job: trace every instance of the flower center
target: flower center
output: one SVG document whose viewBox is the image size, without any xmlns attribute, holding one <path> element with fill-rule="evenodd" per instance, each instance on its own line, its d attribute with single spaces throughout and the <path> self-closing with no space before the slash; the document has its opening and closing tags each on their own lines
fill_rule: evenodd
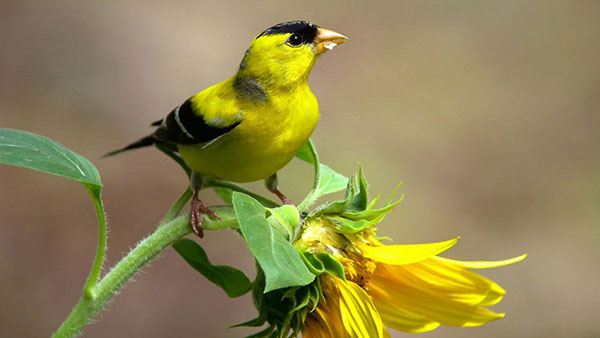
<svg viewBox="0 0 600 338">
<path fill-rule="evenodd" d="M 375 262 L 363 256 L 356 245 L 365 241 L 368 235 L 368 230 L 364 230 L 356 233 L 344 233 L 338 230 L 334 224 L 325 215 L 306 220 L 302 227 L 300 236 L 293 244 L 302 251 L 317 254 L 324 252 L 328 253 L 334 257 L 344 267 L 346 279 L 351 281 L 364 288 L 366 283 L 374 273 L 376 266 Z"/>
</svg>

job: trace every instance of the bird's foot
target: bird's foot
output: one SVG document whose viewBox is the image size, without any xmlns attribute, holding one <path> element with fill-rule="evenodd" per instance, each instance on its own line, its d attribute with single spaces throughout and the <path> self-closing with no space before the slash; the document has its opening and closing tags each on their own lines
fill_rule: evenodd
<svg viewBox="0 0 600 338">
<path fill-rule="evenodd" d="M 200 201 L 195 194 L 192 199 L 191 204 L 190 223 L 193 231 L 198 237 L 203 238 L 204 234 L 203 229 L 203 225 L 202 214 L 206 214 L 215 219 L 220 220 L 220 218 L 217 213 L 213 211 L 208 208 Z"/>
</svg>

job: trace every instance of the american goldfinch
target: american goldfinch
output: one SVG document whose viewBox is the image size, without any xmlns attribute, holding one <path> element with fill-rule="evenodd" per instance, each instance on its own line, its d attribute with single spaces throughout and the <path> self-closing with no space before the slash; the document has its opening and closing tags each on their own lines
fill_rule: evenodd
<svg viewBox="0 0 600 338">
<path fill-rule="evenodd" d="M 245 53 L 235 75 L 194 95 L 176 107 L 164 118 L 151 124 L 157 128 L 153 133 L 121 149 L 108 153 L 107 157 L 128 150 L 156 144 L 174 145 L 184 161 L 193 171 L 192 187 L 194 191 L 190 221 L 193 231 L 199 238 L 203 236 L 201 212 L 216 217 L 198 198 L 198 190 L 202 188 L 202 177 L 208 177 L 242 183 L 264 179 L 268 189 L 279 197 L 284 204 L 291 202 L 278 190 L 276 173 L 288 163 L 311 135 L 317 124 L 319 117 L 318 103 L 307 82 L 310 71 L 321 54 L 348 40 L 346 36 L 305 21 L 294 21 L 277 24 L 256 36 Z"/>
</svg>

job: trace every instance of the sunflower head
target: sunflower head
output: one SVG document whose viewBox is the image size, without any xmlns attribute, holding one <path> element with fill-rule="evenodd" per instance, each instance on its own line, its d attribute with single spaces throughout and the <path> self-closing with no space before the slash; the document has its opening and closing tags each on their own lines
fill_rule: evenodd
<svg viewBox="0 0 600 338">
<path fill-rule="evenodd" d="M 493 281 L 474 273 L 470 269 L 495 267 L 510 264 L 524 259 L 525 255 L 508 260 L 493 262 L 463 262 L 437 256 L 457 243 L 458 238 L 436 243 L 397 245 L 383 245 L 377 236 L 376 227 L 400 201 L 392 202 L 393 194 L 382 207 L 377 207 L 379 196 L 371 201 L 367 200 L 367 184 L 361 169 L 358 176 L 348 181 L 345 197 L 341 200 L 328 203 L 305 215 L 298 222 L 295 231 L 290 232 L 289 241 L 315 279 L 307 284 L 278 289 L 265 293 L 265 280 L 258 265 L 259 275 L 254 284 L 254 300 L 260 314 L 256 320 L 245 324 L 271 324 L 263 333 L 282 337 L 302 335 L 306 337 L 389 337 L 388 328 L 414 333 L 429 331 L 441 325 L 458 326 L 478 326 L 503 317 L 502 313 L 495 313 L 485 308 L 500 301 L 506 292 Z M 273 217 L 278 213 L 272 209 Z"/>
<path fill-rule="evenodd" d="M 324 214 L 306 220 L 295 245 L 301 252 L 312 257 L 331 256 L 344 268 L 344 275 L 327 273 L 320 274 L 319 281 L 323 296 L 315 310 L 309 312 L 303 328 L 305 337 L 335 337 L 358 336 L 381 337 L 388 336 L 385 327 L 407 332 L 415 333 L 433 330 L 441 324 L 452 326 L 478 326 L 503 317 L 503 313 L 495 313 L 485 308 L 500 301 L 506 292 L 494 282 L 470 271 L 469 269 L 496 267 L 513 263 L 524 259 L 525 255 L 508 260 L 493 262 L 463 262 L 436 256 L 456 244 L 458 238 L 436 243 L 400 245 L 384 245 L 377 239 L 373 222 L 357 231 L 342 224 L 356 224 L 357 219 L 344 219 L 343 214 L 335 215 Z"/>
</svg>

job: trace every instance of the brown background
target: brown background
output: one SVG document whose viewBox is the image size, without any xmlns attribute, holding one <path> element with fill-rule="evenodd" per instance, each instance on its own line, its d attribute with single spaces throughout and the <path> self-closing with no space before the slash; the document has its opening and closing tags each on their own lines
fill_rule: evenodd
<svg viewBox="0 0 600 338">
<path fill-rule="evenodd" d="M 350 36 L 352 40 L 320 59 L 309 80 L 322 108 L 321 121 L 313 137 L 324 162 L 346 175 L 352 174 L 361 160 L 371 184 L 371 196 L 381 191 L 386 197 L 398 181 L 403 181 L 404 202 L 382 223 L 380 234 L 394 237 L 397 243 L 418 243 L 445 240 L 461 234 L 461 242 L 445 256 L 460 259 L 502 259 L 529 252 L 529 259 L 517 265 L 481 272 L 506 288 L 509 294 L 493 310 L 507 312 L 506 318 L 480 328 L 462 329 L 443 327 L 422 337 L 591 337 L 600 335 L 595 319 L 600 309 L 598 292 L 599 268 L 600 90 L 600 3 L 591 1 L 470 1 L 453 2 L 427 1 L 354 2 L 282 1 L 261 3 L 216 1 L 146 1 L 138 3 L 62 1 L 54 2 L 0 1 L 0 126 L 27 130 L 51 137 L 93 161 L 101 173 L 110 228 L 107 258 L 110 267 L 153 227 L 187 184 L 183 175 L 172 162 L 153 149 L 101 160 L 100 155 L 149 132 L 148 123 L 160 118 L 186 97 L 233 74 L 251 38 L 272 24 L 293 19 L 307 19 Z M 0 337 L 41 337 L 50 335 L 77 301 L 95 251 L 96 231 L 93 209 L 85 192 L 76 182 L 4 165 L 0 169 Z M 85 337 L 237 337 L 252 331 L 225 328 L 256 315 L 248 296 L 230 301 L 221 290 L 206 282 L 169 249 L 134 279 L 85 332 Z M 253 275 L 252 259 L 238 236 L 232 232 L 210 233 L 201 242 L 214 262 L 234 264 Z M 311 168 L 295 160 L 280 174 L 282 188 L 296 202 L 310 189 Z M 206 201 L 213 204 L 218 200 L 207 192 Z M 249 186 L 264 193 L 261 183 Z"/>
</svg>

